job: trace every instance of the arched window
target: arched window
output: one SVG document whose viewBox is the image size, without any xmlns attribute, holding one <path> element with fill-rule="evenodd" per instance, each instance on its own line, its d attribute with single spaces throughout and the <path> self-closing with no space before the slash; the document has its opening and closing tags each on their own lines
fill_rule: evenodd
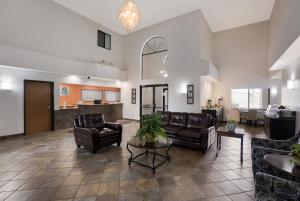
<svg viewBox="0 0 300 201">
<path fill-rule="evenodd" d="M 158 79 L 166 77 L 168 77 L 168 48 L 167 43 L 165 38 L 161 37 L 153 37 L 147 41 L 143 48 L 142 55 L 142 71 L 141 75 L 143 80 L 146 79 Z"/>
</svg>

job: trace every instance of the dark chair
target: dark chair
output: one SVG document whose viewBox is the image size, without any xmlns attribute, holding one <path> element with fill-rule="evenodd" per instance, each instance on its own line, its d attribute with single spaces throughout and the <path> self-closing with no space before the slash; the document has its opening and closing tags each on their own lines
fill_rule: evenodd
<svg viewBox="0 0 300 201">
<path fill-rule="evenodd" d="M 263 173 L 257 173 L 256 176 L 255 191 L 255 195 L 256 201 L 299 201 L 300 199 L 300 183 L 295 182 L 281 178 L 267 174 Z"/>
<path fill-rule="evenodd" d="M 105 122 L 103 114 L 99 113 L 100 114 L 90 114 L 80 115 L 74 119 L 74 133 L 75 141 L 78 147 L 83 146 L 88 149 L 95 153 L 96 153 L 98 149 L 115 143 L 119 146 L 122 140 L 122 125 L 115 123 L 109 123 Z"/>
<path fill-rule="evenodd" d="M 168 137 L 173 140 L 173 144 L 187 147 L 199 149 L 204 153 L 212 145 L 215 138 L 215 123 L 212 117 L 213 116 L 209 114 L 199 113 L 188 113 L 168 112 L 164 112 L 160 111 L 162 112 L 157 112 L 160 114 L 162 123 Z"/>
<path fill-rule="evenodd" d="M 268 139 L 252 138 L 251 142 L 251 146 L 252 154 L 251 152 L 253 174 L 256 175 L 256 173 L 260 172 L 267 173 L 272 175 L 281 177 L 286 178 L 288 178 L 288 176 L 281 172 L 275 170 L 265 163 L 263 161 L 264 156 L 266 155 L 273 154 L 277 154 L 286 155 L 290 153 L 290 148 L 292 144 L 298 143 L 298 142 L 300 135 L 300 130 L 295 136 L 287 140 L 276 140 Z"/>
</svg>

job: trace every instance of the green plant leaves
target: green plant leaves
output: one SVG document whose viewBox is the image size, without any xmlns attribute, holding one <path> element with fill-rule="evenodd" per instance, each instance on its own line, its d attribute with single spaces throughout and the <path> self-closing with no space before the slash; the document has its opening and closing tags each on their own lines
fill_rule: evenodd
<svg viewBox="0 0 300 201">
<path fill-rule="evenodd" d="M 141 138 L 146 138 L 146 141 L 149 142 L 153 143 L 159 136 L 165 138 L 167 138 L 167 136 L 164 129 L 162 127 L 161 118 L 159 114 L 154 114 L 150 115 L 146 115 L 142 117 L 141 122 L 141 126 L 137 133 L 137 136 Z"/>
</svg>

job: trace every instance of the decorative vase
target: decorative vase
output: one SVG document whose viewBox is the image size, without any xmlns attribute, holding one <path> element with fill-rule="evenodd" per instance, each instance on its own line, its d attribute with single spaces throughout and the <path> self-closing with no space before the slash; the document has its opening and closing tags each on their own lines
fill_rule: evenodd
<svg viewBox="0 0 300 201">
<path fill-rule="evenodd" d="M 228 131 L 230 132 L 234 132 L 236 128 L 236 124 L 230 123 L 228 124 L 227 125 Z"/>
</svg>

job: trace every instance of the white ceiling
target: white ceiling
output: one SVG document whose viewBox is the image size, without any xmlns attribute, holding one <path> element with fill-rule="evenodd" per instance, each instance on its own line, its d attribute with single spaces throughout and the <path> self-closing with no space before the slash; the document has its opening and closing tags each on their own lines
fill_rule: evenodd
<svg viewBox="0 0 300 201">
<path fill-rule="evenodd" d="M 201 9 L 213 33 L 216 32 L 255 23 L 263 21 L 269 20 L 274 6 L 275 0 L 135 0 L 141 14 L 141 20 L 136 29 L 137 30 L 153 25 L 171 18 L 185 14 L 196 10 Z M 122 27 L 119 22 L 116 15 L 118 10 L 125 0 L 53 0 L 56 2 L 108 28 L 121 34 L 126 34 L 126 31 Z"/>
</svg>

